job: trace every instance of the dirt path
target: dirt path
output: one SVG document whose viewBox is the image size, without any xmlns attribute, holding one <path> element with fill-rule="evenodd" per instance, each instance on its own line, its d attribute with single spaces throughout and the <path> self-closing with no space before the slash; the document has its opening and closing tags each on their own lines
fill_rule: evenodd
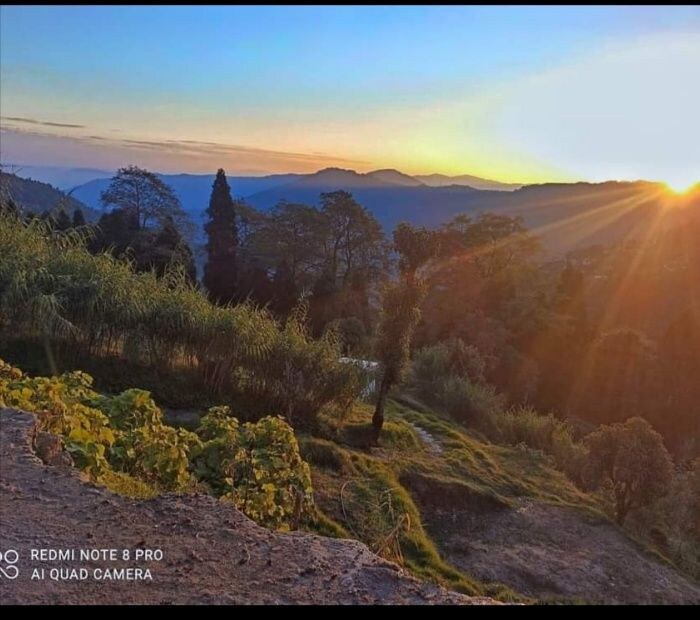
<svg viewBox="0 0 700 620">
<path fill-rule="evenodd" d="M 212 603 L 216 604 L 293 603 L 323 604 L 422 603 L 488 604 L 492 599 L 467 597 L 417 580 L 403 573 L 398 567 L 379 558 L 357 541 L 331 539 L 304 533 L 282 534 L 263 529 L 234 509 L 208 496 L 167 496 L 145 501 L 128 500 L 86 482 L 76 470 L 50 467 L 41 462 L 30 449 L 35 417 L 11 410 L 0 410 L 0 553 L 6 554 L 0 565 L 12 577 L 11 565 L 17 567 L 20 575 L 13 580 L 0 573 L 0 603 L 26 603 L 53 604 L 176 603 Z M 78 556 L 83 549 L 114 549 L 119 556 L 127 549 L 133 558 L 128 561 L 118 560 L 83 561 Z M 105 580 L 105 570 L 129 567 L 151 572 L 152 580 Z M 78 558 L 44 562 L 31 559 L 31 549 L 73 550 Z M 136 550 L 162 550 L 163 560 L 133 560 Z M 44 579 L 31 580 L 33 568 L 44 569 Z M 61 580 L 51 580 L 50 569 L 66 569 L 57 575 Z M 20 559 L 12 565 L 13 556 L 6 551 L 16 550 Z M 138 577 L 134 571 L 124 573 L 121 578 Z M 81 579 L 80 568 L 88 577 Z"/>
<path fill-rule="evenodd" d="M 439 441 L 435 439 L 435 437 L 426 430 L 419 426 L 411 422 L 405 420 L 403 421 L 412 427 L 429 451 L 435 454 L 443 454 L 443 448 Z"/>
</svg>

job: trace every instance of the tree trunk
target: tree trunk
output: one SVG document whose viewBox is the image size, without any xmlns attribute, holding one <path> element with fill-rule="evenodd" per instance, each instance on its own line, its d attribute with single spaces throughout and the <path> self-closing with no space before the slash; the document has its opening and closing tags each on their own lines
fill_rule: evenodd
<svg viewBox="0 0 700 620">
<path fill-rule="evenodd" d="M 372 419 L 373 431 L 373 443 L 378 445 L 378 439 L 384 423 L 384 410 L 386 398 L 389 388 L 388 382 L 385 374 L 381 382 L 374 414 Z"/>
</svg>

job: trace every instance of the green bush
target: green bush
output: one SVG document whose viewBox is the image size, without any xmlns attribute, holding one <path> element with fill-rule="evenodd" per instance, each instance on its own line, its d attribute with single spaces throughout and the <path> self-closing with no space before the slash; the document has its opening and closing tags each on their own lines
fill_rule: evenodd
<svg viewBox="0 0 700 620">
<path fill-rule="evenodd" d="M 96 478 L 109 468 L 107 452 L 115 440 L 115 432 L 109 425 L 109 418 L 102 412 L 85 404 L 97 396 L 91 389 L 92 378 L 84 373 L 78 372 L 69 373 L 56 377 L 27 377 L 17 369 L 10 366 L 0 359 L 0 407 L 11 407 L 36 413 L 40 429 L 62 437 L 64 444 L 78 467 Z"/>
<path fill-rule="evenodd" d="M 94 406 L 102 411 L 108 416 L 111 426 L 121 431 L 127 431 L 147 426 L 151 427 L 163 424 L 162 413 L 151 398 L 149 392 L 139 389 L 129 389 L 116 396 L 99 396 L 93 400 Z"/>
<path fill-rule="evenodd" d="M 512 445 L 522 444 L 550 455 L 559 469 L 566 473 L 574 482 L 581 483 L 583 470 L 587 457 L 586 447 L 575 441 L 570 425 L 549 414 L 543 415 L 528 407 L 506 409 L 506 398 L 483 380 L 484 363 L 477 350 L 456 339 L 426 347 L 417 352 L 412 363 L 409 381 L 420 397 L 430 404 L 439 407 L 457 421 L 482 433 L 491 440 Z"/>
<path fill-rule="evenodd" d="M 409 376 L 409 380 L 419 391 L 422 396 L 430 398 L 439 383 L 446 377 L 450 375 L 467 378 L 473 383 L 484 383 L 485 362 L 474 346 L 466 344 L 459 338 L 446 341 L 420 349 L 413 357 Z"/>
<path fill-rule="evenodd" d="M 227 418 L 227 411 L 222 408 L 216 408 L 203 418 L 199 433 L 205 441 L 193 451 L 193 471 L 198 478 L 210 485 L 216 494 L 233 504 L 258 523 L 280 529 L 295 529 L 303 518 L 313 514 L 313 505 L 310 472 L 308 465 L 300 456 L 299 447 L 291 427 L 279 417 L 265 417 L 254 423 L 239 424 L 234 418 Z"/>
<path fill-rule="evenodd" d="M 41 429 L 58 435 L 72 455 L 77 466 L 98 482 L 121 494 L 131 497 L 150 497 L 163 490 L 180 492 L 194 489 L 201 481 L 217 496 L 230 502 L 260 524 L 281 529 L 294 529 L 303 520 L 315 516 L 309 467 L 301 457 L 292 428 L 280 417 L 264 417 L 256 423 L 240 424 L 225 406 L 211 408 L 203 418 L 197 434 L 162 423 L 162 413 L 146 391 L 132 389 L 111 397 L 98 394 L 91 389 L 92 377 L 78 371 L 57 377 L 28 377 L 0 359 L 0 407 L 12 407 L 36 413 Z"/>
<path fill-rule="evenodd" d="M 434 397 L 440 405 L 456 420 L 466 425 L 471 426 L 486 433 L 492 432 L 495 418 L 502 409 L 505 403 L 505 398 L 497 393 L 494 387 L 487 384 L 480 384 L 472 383 L 469 379 L 452 375 L 445 378 L 438 384 L 436 393 Z"/>
<path fill-rule="evenodd" d="M 586 462 L 587 452 L 584 446 L 574 440 L 572 429 L 568 424 L 558 419 L 551 414 L 543 415 L 529 407 L 511 408 L 497 415 L 495 419 L 499 440 L 510 445 L 524 444 L 534 449 L 540 450 L 552 456 L 558 468 L 565 472 L 573 480 L 580 483 L 582 470 Z"/>
<path fill-rule="evenodd" d="M 192 433 L 160 424 L 152 426 L 141 426 L 119 434 L 109 453 L 109 461 L 116 470 L 132 475 L 165 490 L 180 491 L 186 490 L 193 482 L 189 473 L 189 454 L 190 446 L 197 443 L 187 436 Z"/>
</svg>

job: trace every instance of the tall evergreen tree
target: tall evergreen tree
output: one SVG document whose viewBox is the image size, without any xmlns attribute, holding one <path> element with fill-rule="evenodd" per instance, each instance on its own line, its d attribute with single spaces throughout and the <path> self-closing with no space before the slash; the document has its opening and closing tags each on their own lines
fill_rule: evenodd
<svg viewBox="0 0 700 620">
<path fill-rule="evenodd" d="M 226 303 L 235 300 L 237 291 L 238 269 L 237 261 L 238 247 L 238 234 L 235 209 L 228 183 L 223 169 L 219 169 L 214 182 L 207 212 L 208 220 L 204 228 L 208 239 L 206 244 L 207 260 L 204 269 L 203 282 L 209 293 L 210 298 L 217 303 Z"/>
<path fill-rule="evenodd" d="M 81 227 L 86 225 L 87 223 L 84 216 L 83 212 L 80 208 L 76 208 L 73 214 L 72 222 L 72 226 L 75 228 Z"/>
</svg>

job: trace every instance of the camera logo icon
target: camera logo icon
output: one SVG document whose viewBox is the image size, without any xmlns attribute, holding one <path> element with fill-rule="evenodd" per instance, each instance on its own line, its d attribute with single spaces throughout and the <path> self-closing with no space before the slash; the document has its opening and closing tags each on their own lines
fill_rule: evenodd
<svg viewBox="0 0 700 620">
<path fill-rule="evenodd" d="M 19 570 L 17 566 L 16 566 L 19 556 L 18 552 L 12 548 L 5 551 L 0 551 L 0 578 L 5 578 L 11 580 L 18 578 Z"/>
</svg>

